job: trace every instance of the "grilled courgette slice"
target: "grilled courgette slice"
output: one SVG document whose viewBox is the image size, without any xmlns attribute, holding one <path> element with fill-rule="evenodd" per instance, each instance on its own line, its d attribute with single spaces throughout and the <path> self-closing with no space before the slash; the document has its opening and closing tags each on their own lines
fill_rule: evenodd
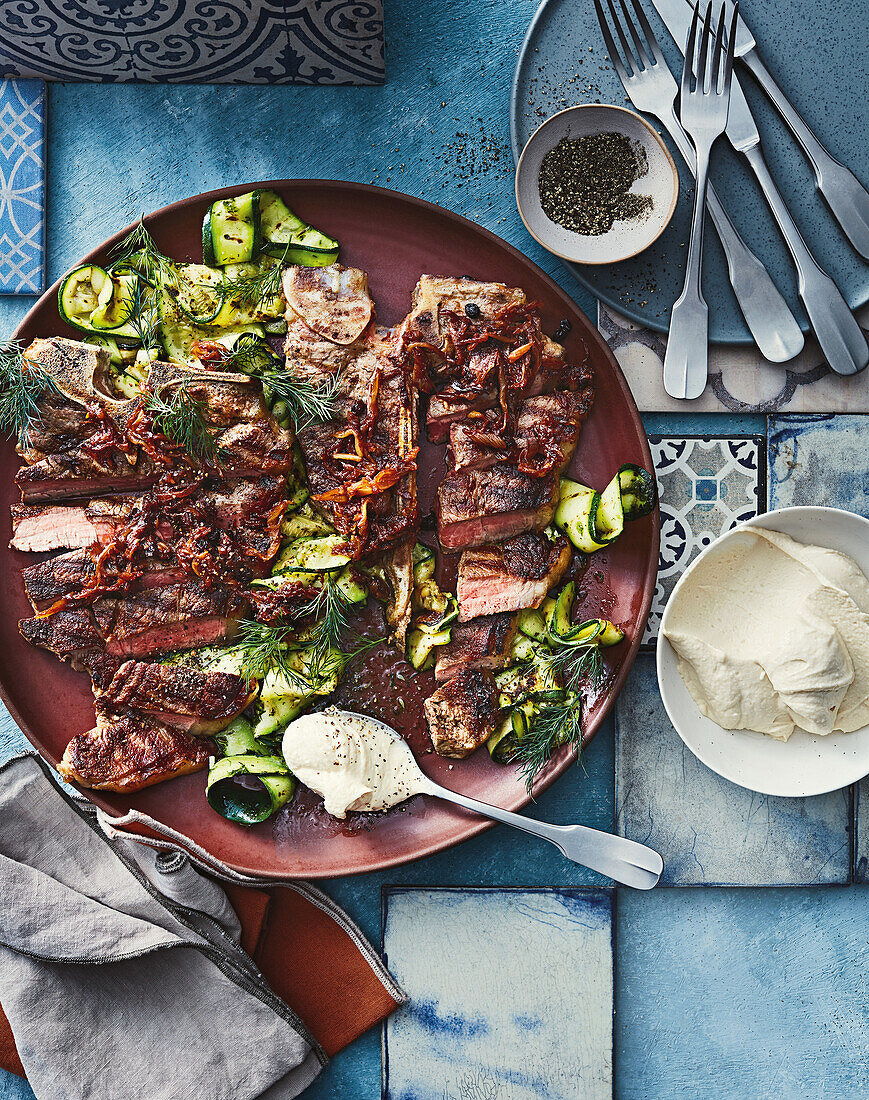
<svg viewBox="0 0 869 1100">
<path fill-rule="evenodd" d="M 81 332 L 103 334 L 110 333 L 115 339 L 140 341 L 140 329 L 132 320 L 138 289 L 139 276 L 133 272 L 111 273 L 96 265 L 86 265 L 70 272 L 63 281 L 58 292 L 58 309 L 62 319 Z"/>
<path fill-rule="evenodd" d="M 305 571 L 321 573 L 341 569 L 351 561 L 350 555 L 345 552 L 346 541 L 343 536 L 336 534 L 298 539 L 284 547 L 279 554 L 274 571 L 278 573 L 293 571 Z"/>
<path fill-rule="evenodd" d="M 210 806 L 222 816 L 237 823 L 250 826 L 265 821 L 277 810 L 288 802 L 295 792 L 296 784 L 282 757 L 251 755 L 227 756 L 216 761 L 210 769 L 206 787 L 206 797 Z M 244 783 L 237 781 L 242 775 L 245 779 Z"/>
<path fill-rule="evenodd" d="M 446 644 L 450 641 L 451 630 L 447 629 L 434 633 L 430 633 L 420 629 L 411 629 L 407 635 L 407 659 L 416 670 L 425 670 L 432 667 L 434 663 L 434 651 L 438 646 Z"/>
<path fill-rule="evenodd" d="M 620 486 L 624 518 L 629 521 L 640 518 L 648 514 L 654 509 L 657 499 L 657 488 L 654 476 L 640 466 L 633 464 L 625 464 L 619 470 L 617 476 Z"/>
<path fill-rule="evenodd" d="M 260 192 L 255 191 L 235 197 L 219 200 L 211 205 L 204 218 L 202 236 L 204 264 L 222 266 L 251 260 L 258 254 L 260 243 Z"/>
<path fill-rule="evenodd" d="M 338 242 L 305 223 L 292 212 L 274 191 L 263 191 L 260 197 L 262 248 L 266 254 L 282 259 L 284 263 L 306 266 L 327 266 L 337 259 L 339 248 Z"/>
</svg>

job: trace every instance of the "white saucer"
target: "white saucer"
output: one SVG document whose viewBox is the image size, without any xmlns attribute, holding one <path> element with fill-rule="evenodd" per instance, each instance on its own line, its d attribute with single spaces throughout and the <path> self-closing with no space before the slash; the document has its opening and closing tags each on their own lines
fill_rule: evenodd
<svg viewBox="0 0 869 1100">
<path fill-rule="evenodd" d="M 869 576 L 869 520 L 843 510 L 819 507 L 795 507 L 775 510 L 745 522 L 716 540 L 695 559 L 675 586 L 662 619 L 656 657 L 659 688 L 667 714 L 685 744 L 707 767 L 738 785 L 763 794 L 794 797 L 817 795 L 842 788 L 869 775 L 869 725 L 848 734 L 836 733 L 823 738 L 796 730 L 786 743 L 755 732 L 726 730 L 702 715 L 679 674 L 675 652 L 663 634 L 671 610 L 678 600 L 680 589 L 697 564 L 746 527 L 760 527 L 784 532 L 797 540 L 841 551 L 851 557 Z"/>
</svg>

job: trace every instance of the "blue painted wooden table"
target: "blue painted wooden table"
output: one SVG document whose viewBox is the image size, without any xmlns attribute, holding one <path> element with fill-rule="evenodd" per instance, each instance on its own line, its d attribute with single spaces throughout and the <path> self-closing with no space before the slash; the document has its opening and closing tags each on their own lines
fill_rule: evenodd
<svg viewBox="0 0 869 1100">
<path fill-rule="evenodd" d="M 623 831 L 659 847 L 667 861 L 667 886 L 645 895 L 623 891 L 562 859 L 555 850 L 498 828 L 449 852 L 385 873 L 330 881 L 325 888 L 384 950 L 414 1002 L 380 1034 L 371 1032 L 334 1059 L 308 1094 L 314 1100 L 365 1100 L 383 1091 L 392 1100 L 507 1100 L 543 1097 L 571 1100 L 615 1094 L 623 1099 L 865 1097 L 869 1051 L 867 874 L 869 788 L 801 802 L 753 796 L 717 779 L 686 753 L 663 715 L 654 680 L 652 655 L 641 655 L 615 713 L 576 767 L 541 798 L 533 815 Z M 247 180 L 300 176 L 372 181 L 439 202 L 494 230 L 542 265 L 594 317 L 594 302 L 525 233 L 514 207 L 506 106 L 516 52 L 534 7 L 533 0 L 387 2 L 388 82 L 382 88 L 238 88 L 57 85 L 49 88 L 48 279 L 143 211 L 200 191 Z M 867 426 L 861 417 L 753 417 L 668 415 L 645 418 L 658 452 L 666 524 L 661 599 L 667 594 L 666 571 L 744 511 L 794 503 L 835 503 L 869 514 Z M 8 336 L 33 299 L 0 297 L 0 334 Z M 4 715 L 0 758 L 23 746 L 21 735 Z M 32 1096 L 24 1082 L 0 1075 L 0 1100 Z"/>
</svg>

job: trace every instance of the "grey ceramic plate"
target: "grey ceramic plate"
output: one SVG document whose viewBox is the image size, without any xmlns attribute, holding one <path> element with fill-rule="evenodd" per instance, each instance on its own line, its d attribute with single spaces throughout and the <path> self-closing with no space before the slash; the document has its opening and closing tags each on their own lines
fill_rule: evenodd
<svg viewBox="0 0 869 1100">
<path fill-rule="evenodd" d="M 864 183 L 869 183 L 869 98 L 865 93 L 865 6 L 862 0 L 806 0 L 794 7 L 773 0 L 745 0 L 741 11 L 757 39 L 762 56 L 794 104 L 834 156 L 846 163 Z M 515 158 L 538 125 L 555 112 L 576 104 L 600 102 L 631 106 L 615 71 L 611 68 L 591 0 L 544 0 L 530 27 L 519 56 L 511 101 L 511 133 Z M 834 277 L 853 309 L 869 302 L 869 268 L 850 247 L 815 188 L 813 173 L 783 123 L 747 73 L 740 68 L 739 75 L 756 118 L 770 168 L 806 240 L 823 267 Z M 668 136 L 664 137 L 680 170 L 681 192 L 674 219 L 659 239 L 642 255 L 615 265 L 591 267 L 568 265 L 580 282 L 603 301 L 635 321 L 662 332 L 668 328 L 670 306 L 681 289 L 694 183 Z M 742 235 L 768 268 L 806 332 L 808 327 L 796 293 L 796 280 L 786 249 L 748 167 L 722 139 L 713 155 L 712 180 Z M 726 345 L 752 343 L 728 281 L 725 260 L 712 227 L 705 239 L 703 287 L 710 309 L 710 338 Z M 642 2 L 677 80 L 681 70 L 681 57 L 649 0 Z"/>
</svg>

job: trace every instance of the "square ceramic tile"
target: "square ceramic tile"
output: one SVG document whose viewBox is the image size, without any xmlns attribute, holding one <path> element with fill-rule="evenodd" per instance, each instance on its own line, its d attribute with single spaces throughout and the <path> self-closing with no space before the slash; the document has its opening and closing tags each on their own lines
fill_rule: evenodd
<svg viewBox="0 0 869 1100">
<path fill-rule="evenodd" d="M 653 655 L 640 654 L 616 703 L 616 829 L 620 834 L 647 844 L 662 854 L 665 865 L 661 883 L 670 886 L 733 885 L 745 886 L 846 884 L 850 877 L 851 853 L 850 832 L 851 798 L 849 790 L 803 799 L 769 797 L 743 789 L 718 776 L 701 763 L 682 742 L 666 714 L 659 693 Z"/>
<path fill-rule="evenodd" d="M 770 508 L 805 505 L 818 505 L 842 508 L 869 517 L 869 417 L 861 415 L 838 415 L 834 416 L 792 416 L 770 417 L 768 421 Z M 869 882 L 869 777 L 854 787 L 854 844 L 853 861 L 855 882 Z"/>
<path fill-rule="evenodd" d="M 737 890 L 688 890 L 620 891 L 618 904 L 617 1045 L 615 1093 L 619 1100 L 864 1100 L 867 1095 L 869 996 L 865 889 Z"/>
<path fill-rule="evenodd" d="M 40 294 L 44 289 L 45 257 L 45 133 L 46 105 L 45 84 L 40 80 L 19 80 L 5 79 L 0 82 L 0 294 Z"/>
<path fill-rule="evenodd" d="M 410 997 L 410 1003 L 390 1017 L 384 1027 L 383 1098 L 389 1100 L 612 1100 L 613 958 L 613 891 L 608 889 L 484 889 L 420 887 L 384 889 L 384 954 L 391 972 Z"/>
<path fill-rule="evenodd" d="M 807 338 L 804 351 L 786 364 L 769 363 L 754 346 L 740 347 L 721 345 L 709 347 L 709 381 L 701 397 L 688 402 L 668 396 L 663 388 L 662 367 L 666 346 L 665 335 L 637 325 L 603 304 L 598 304 L 598 327 L 618 360 L 641 412 L 760 414 L 869 411 L 869 388 L 861 376 L 842 378 L 831 371 L 813 338 Z M 864 330 L 869 328 L 869 305 L 856 313 Z"/>
<path fill-rule="evenodd" d="M 758 436 L 724 438 L 711 436 L 677 437 L 651 436 L 649 440 L 659 489 L 661 520 L 661 539 L 658 576 L 649 619 L 643 639 L 644 645 L 653 645 L 656 640 L 662 614 L 674 586 L 692 559 L 724 531 L 764 510 L 765 478 L 764 439 Z"/>
<path fill-rule="evenodd" d="M 33 19 L 33 0 L 5 0 L 0 6 L 0 73 L 64 81 L 335 85 L 378 84 L 384 80 L 383 22 L 382 0 L 290 0 L 235 0 L 231 3 L 210 4 L 192 0 L 176 0 L 172 3 L 77 2 L 48 4 L 43 19 Z"/>
</svg>

